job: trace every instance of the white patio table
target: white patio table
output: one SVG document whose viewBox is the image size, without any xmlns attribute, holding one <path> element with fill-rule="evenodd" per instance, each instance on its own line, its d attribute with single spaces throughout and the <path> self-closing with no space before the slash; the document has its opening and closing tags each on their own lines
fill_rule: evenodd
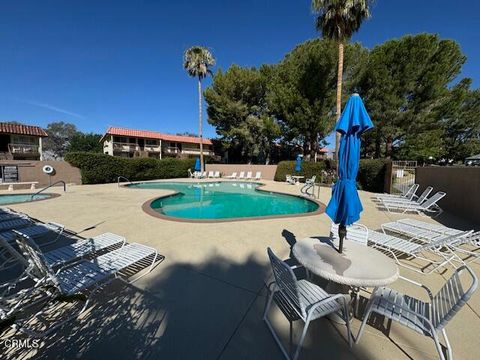
<svg viewBox="0 0 480 360">
<path fill-rule="evenodd" d="M 342 254 L 338 253 L 338 243 L 327 238 L 313 238 L 309 237 L 301 240 L 296 243 L 293 248 L 293 254 L 298 261 L 310 272 L 330 281 L 326 291 L 333 293 L 347 293 L 351 287 L 357 288 L 362 287 L 375 288 L 388 285 L 397 280 L 399 273 L 398 267 L 393 260 L 377 250 L 351 240 L 344 240 L 343 250 Z"/>
</svg>

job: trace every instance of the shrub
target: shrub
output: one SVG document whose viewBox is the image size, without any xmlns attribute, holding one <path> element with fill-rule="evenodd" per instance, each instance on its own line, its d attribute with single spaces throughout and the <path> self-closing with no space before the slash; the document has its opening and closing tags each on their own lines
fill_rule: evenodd
<svg viewBox="0 0 480 360">
<path fill-rule="evenodd" d="M 276 181 L 285 181 L 287 174 L 292 175 L 297 175 L 306 177 L 302 181 L 306 179 L 310 178 L 315 175 L 316 177 L 316 182 L 331 183 L 331 180 L 326 179 L 325 172 L 327 172 L 334 168 L 332 161 L 328 160 L 322 160 L 316 163 L 314 162 L 306 161 L 302 162 L 302 169 L 300 172 L 296 172 L 295 169 L 296 161 L 283 161 L 279 162 L 277 168 L 274 179 Z"/>
<path fill-rule="evenodd" d="M 101 154 L 78 152 L 72 152 L 65 155 L 65 160 L 73 166 L 80 168 L 83 184 L 93 184 L 115 182 L 117 181 L 118 176 L 124 176 L 133 181 L 187 177 L 188 168 L 193 168 L 196 159 L 185 159 L 167 158 L 163 159 L 147 158 L 122 158 Z"/>
<path fill-rule="evenodd" d="M 384 190 L 385 175 L 387 167 L 389 160 L 383 159 L 361 159 L 360 162 L 359 170 L 357 178 L 357 182 L 359 189 L 372 192 L 383 192 Z"/>
</svg>

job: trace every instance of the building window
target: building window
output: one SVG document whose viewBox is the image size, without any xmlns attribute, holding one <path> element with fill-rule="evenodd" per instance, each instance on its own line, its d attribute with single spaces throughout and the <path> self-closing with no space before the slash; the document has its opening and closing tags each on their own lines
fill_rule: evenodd
<svg viewBox="0 0 480 360">
<path fill-rule="evenodd" d="M 113 141 L 116 142 L 122 143 L 126 143 L 128 142 L 126 137 L 114 136 Z"/>
<path fill-rule="evenodd" d="M 129 143 L 135 144 L 136 142 L 136 138 L 129 138 Z"/>
<path fill-rule="evenodd" d="M 13 135 L 12 138 L 12 143 L 15 144 L 35 145 L 39 144 L 38 143 L 38 138 L 29 136 L 15 135 Z"/>
<path fill-rule="evenodd" d="M 146 145 L 149 146 L 158 146 L 158 140 L 154 139 L 146 139 Z"/>
</svg>

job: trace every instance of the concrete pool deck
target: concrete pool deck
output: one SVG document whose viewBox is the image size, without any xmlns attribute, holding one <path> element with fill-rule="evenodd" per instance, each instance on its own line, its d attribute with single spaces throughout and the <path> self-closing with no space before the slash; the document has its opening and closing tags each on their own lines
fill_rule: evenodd
<svg viewBox="0 0 480 360">
<path fill-rule="evenodd" d="M 11 349 L 0 342 L 1 359 L 36 358 L 53 358 L 182 359 L 282 359 L 282 355 L 262 319 L 266 292 L 265 285 L 270 279 L 270 269 L 265 249 L 270 246 L 281 258 L 288 258 L 291 246 L 299 239 L 314 235 L 328 235 L 330 220 L 325 214 L 300 217 L 217 223 L 189 223 L 164 220 L 150 216 L 142 211 L 142 204 L 148 200 L 170 192 L 162 190 L 118 188 L 116 184 L 71 186 L 62 196 L 46 201 L 9 205 L 12 209 L 24 212 L 43 221 L 53 221 L 65 224 L 70 229 L 86 237 L 110 231 L 127 237 L 129 242 L 138 242 L 155 247 L 166 258 L 153 272 L 131 286 L 116 282 L 96 296 L 91 308 L 79 319 L 75 320 L 40 341 L 39 349 Z M 322 319 L 312 323 L 301 355 L 302 359 L 332 358 L 353 359 L 436 359 L 437 355 L 433 341 L 397 324 L 375 324 L 367 327 L 361 342 L 350 350 L 345 340 L 345 327 Z M 446 327 L 456 359 L 477 359 L 479 349 L 477 333 L 480 328 L 480 291 L 469 302 Z M 382 223 L 406 217 L 377 210 L 368 193 L 360 191 L 364 208 L 360 222 L 377 230 Z M 401 275 L 426 284 L 434 291 L 439 289 L 451 272 L 443 274 L 421 275 L 400 267 Z M 263 181 L 266 189 L 298 195 L 301 187 L 270 181 Z M 278 310 L 271 314 L 275 326 L 288 344 L 288 322 Z M 473 225 L 447 215 L 439 219 L 446 224 L 462 228 L 473 228 Z M 418 296 L 423 295 L 421 291 L 398 280 L 391 286 Z M 330 189 L 322 187 L 319 200 L 326 204 L 330 196 Z M 355 336 L 361 321 L 355 318 L 352 323 Z M 480 266 L 473 263 L 472 268 L 480 275 Z M 427 217 L 409 216 L 427 221 L 436 221 Z M 3 336 L 10 335 L 12 331 L 6 331 Z M 296 334 L 301 326 L 295 326 Z"/>
</svg>

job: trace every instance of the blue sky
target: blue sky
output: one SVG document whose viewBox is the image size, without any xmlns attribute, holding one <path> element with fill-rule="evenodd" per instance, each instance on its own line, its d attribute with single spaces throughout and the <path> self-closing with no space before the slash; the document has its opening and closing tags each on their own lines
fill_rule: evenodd
<svg viewBox="0 0 480 360">
<path fill-rule="evenodd" d="M 247 0 L 239 1 L 205 0 L 201 2 L 182 0 L 171 1 L 153 0 L 68 0 L 1 1 L 0 8 L 0 121 L 14 120 L 44 126 L 53 121 L 74 122 L 81 131 L 104 132 L 108 126 L 121 126 L 175 133 L 184 131 L 197 132 L 197 105 L 195 81 L 187 76 L 182 67 L 182 52 L 191 45 L 200 44 L 209 46 L 217 59 L 217 68 L 225 69 L 234 63 L 244 66 L 254 66 L 278 61 L 297 44 L 316 36 L 309 0 Z M 377 0 L 372 9 L 373 16 L 353 38 L 369 48 L 390 38 L 422 32 L 434 32 L 459 42 L 468 59 L 461 75 L 474 78 L 474 88 L 479 86 L 480 30 L 480 4 L 475 1 L 460 0 L 455 2 L 443 0 L 431 1 L 397 1 Z M 214 128 L 206 125 L 206 136 L 215 136 Z"/>
</svg>

